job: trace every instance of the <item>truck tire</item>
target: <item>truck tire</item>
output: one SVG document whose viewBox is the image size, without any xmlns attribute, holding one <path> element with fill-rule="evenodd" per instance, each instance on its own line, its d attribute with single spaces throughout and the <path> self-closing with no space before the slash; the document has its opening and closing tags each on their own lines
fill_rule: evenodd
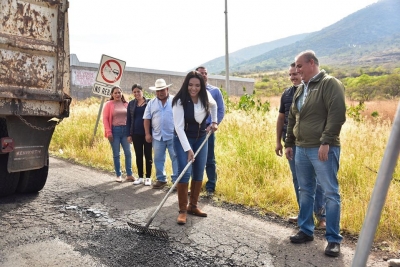
<svg viewBox="0 0 400 267">
<path fill-rule="evenodd" d="M 35 193 L 43 189 L 44 185 L 45 185 L 47 180 L 49 167 L 48 164 L 48 159 L 47 161 L 47 165 L 39 169 L 35 170 L 23 171 L 20 176 L 19 183 L 16 191 L 20 193 Z"/>
<path fill-rule="evenodd" d="M 8 155 L 9 154 L 0 154 L 0 197 L 2 197 L 10 195 L 14 193 L 15 193 L 16 189 L 18 185 L 19 181 L 20 172 L 10 173 L 7 171 Z"/>
</svg>

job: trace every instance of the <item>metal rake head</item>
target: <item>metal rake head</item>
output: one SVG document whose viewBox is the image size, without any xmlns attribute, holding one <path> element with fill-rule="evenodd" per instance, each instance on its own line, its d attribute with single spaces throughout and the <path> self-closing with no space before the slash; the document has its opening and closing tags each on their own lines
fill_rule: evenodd
<svg viewBox="0 0 400 267">
<path fill-rule="evenodd" d="M 143 226 L 127 222 L 128 226 L 134 229 L 139 233 L 141 234 L 150 235 L 156 237 L 168 239 L 168 234 L 166 231 L 159 229 L 153 229 Z"/>
</svg>

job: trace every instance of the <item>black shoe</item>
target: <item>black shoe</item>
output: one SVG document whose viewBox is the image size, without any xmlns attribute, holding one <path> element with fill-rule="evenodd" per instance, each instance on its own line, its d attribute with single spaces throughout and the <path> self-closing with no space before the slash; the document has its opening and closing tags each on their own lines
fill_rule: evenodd
<svg viewBox="0 0 400 267">
<path fill-rule="evenodd" d="M 206 196 L 208 197 L 206 198 L 212 198 L 214 195 L 214 191 L 207 190 Z"/>
<path fill-rule="evenodd" d="M 340 253 L 340 244 L 335 242 L 328 242 L 328 244 L 325 250 L 325 255 L 327 255 L 333 257 L 338 257 Z"/>
<path fill-rule="evenodd" d="M 296 235 L 290 236 L 290 241 L 293 243 L 303 243 L 309 241 L 313 241 L 314 239 L 314 237 L 312 236 L 310 236 L 301 231 L 299 231 Z"/>
</svg>

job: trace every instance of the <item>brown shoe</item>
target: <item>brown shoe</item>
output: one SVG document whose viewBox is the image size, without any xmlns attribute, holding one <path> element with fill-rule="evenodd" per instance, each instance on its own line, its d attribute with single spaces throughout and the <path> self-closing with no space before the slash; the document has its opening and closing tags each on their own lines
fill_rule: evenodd
<svg viewBox="0 0 400 267">
<path fill-rule="evenodd" d="M 326 221 L 324 220 L 320 220 L 322 221 L 318 221 L 316 227 L 316 229 L 326 229 Z"/>
<path fill-rule="evenodd" d="M 198 200 L 201 189 L 202 183 L 202 181 L 192 181 L 191 184 L 191 190 L 190 201 L 187 209 L 187 213 L 190 214 L 201 217 L 207 217 L 207 213 L 205 213 L 197 207 Z"/>
<path fill-rule="evenodd" d="M 289 217 L 288 221 L 291 223 L 292 223 L 296 224 L 298 220 L 298 216 L 293 216 L 295 217 Z"/>
<path fill-rule="evenodd" d="M 188 184 L 186 183 L 178 183 L 177 186 L 178 197 L 179 213 L 177 220 L 177 223 L 180 225 L 184 225 L 186 222 L 187 209 L 188 197 L 187 193 L 188 189 Z"/>
<path fill-rule="evenodd" d="M 186 224 L 187 216 L 186 217 L 187 213 L 187 211 L 186 210 L 184 211 L 179 211 L 179 214 L 177 220 L 177 224 L 182 225 Z"/>
<path fill-rule="evenodd" d="M 168 182 L 164 182 L 158 181 L 154 184 L 153 184 L 152 188 L 155 189 L 161 189 L 165 187 L 167 183 Z"/>
<path fill-rule="evenodd" d="M 132 176 L 127 176 L 125 180 L 125 182 L 134 182 L 136 179 Z"/>
</svg>

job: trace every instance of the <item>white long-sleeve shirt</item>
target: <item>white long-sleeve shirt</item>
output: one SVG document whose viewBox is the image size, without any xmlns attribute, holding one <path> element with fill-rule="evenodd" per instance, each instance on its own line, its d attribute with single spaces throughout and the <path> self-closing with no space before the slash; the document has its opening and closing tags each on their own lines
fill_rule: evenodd
<svg viewBox="0 0 400 267">
<path fill-rule="evenodd" d="M 184 151 L 189 151 L 191 148 L 187 137 L 184 130 L 185 122 L 184 114 L 184 110 L 180 100 L 180 98 L 173 107 L 173 117 L 175 130 L 177 134 Z M 206 111 L 200 100 L 199 100 L 197 104 L 193 103 L 194 104 L 194 108 L 195 120 L 200 124 L 206 117 Z M 211 94 L 207 91 L 212 122 L 217 122 L 217 104 Z"/>
</svg>

